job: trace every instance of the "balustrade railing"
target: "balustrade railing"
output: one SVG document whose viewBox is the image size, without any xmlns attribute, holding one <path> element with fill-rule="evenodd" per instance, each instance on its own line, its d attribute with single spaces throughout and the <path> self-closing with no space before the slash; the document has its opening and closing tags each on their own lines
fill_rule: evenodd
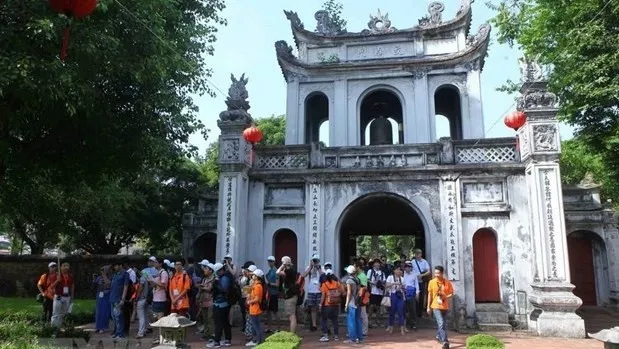
<svg viewBox="0 0 619 349">
<path fill-rule="evenodd" d="M 257 170 L 275 170 L 321 168 L 337 168 L 346 169 L 363 168 L 368 169 L 417 167 L 443 165 L 500 163 L 516 163 L 520 161 L 514 138 L 498 138 L 494 139 L 467 140 L 453 141 L 444 138 L 438 143 L 420 144 L 390 145 L 366 147 L 324 147 L 317 145 L 301 145 L 257 147 L 253 167 Z"/>
</svg>

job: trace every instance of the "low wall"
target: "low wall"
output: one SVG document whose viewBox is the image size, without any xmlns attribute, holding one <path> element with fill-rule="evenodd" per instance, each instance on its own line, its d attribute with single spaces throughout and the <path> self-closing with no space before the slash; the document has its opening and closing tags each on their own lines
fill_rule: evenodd
<svg viewBox="0 0 619 349">
<path fill-rule="evenodd" d="M 38 292 L 36 285 L 40 276 L 48 270 L 47 266 L 51 261 L 58 262 L 57 257 L 53 256 L 32 255 L 12 256 L 0 255 L 0 296 L 7 297 L 19 296 L 24 297 L 34 297 Z M 75 294 L 77 298 L 95 298 L 95 293 L 93 285 L 93 274 L 98 272 L 102 266 L 111 264 L 115 261 L 121 258 L 127 258 L 129 262 L 141 268 L 146 266 L 148 256 L 93 255 L 77 255 L 73 256 L 68 256 L 59 260 L 69 262 L 71 267 L 71 272 L 75 280 L 76 287 Z"/>
</svg>

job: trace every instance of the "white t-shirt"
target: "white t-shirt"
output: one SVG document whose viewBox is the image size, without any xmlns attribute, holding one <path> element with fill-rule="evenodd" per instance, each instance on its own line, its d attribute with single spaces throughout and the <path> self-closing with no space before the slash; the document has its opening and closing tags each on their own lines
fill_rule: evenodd
<svg viewBox="0 0 619 349">
<path fill-rule="evenodd" d="M 167 301 L 167 287 L 169 279 L 169 274 L 164 270 L 162 269 L 157 271 L 157 275 L 153 278 L 158 282 L 167 285 L 163 287 L 157 285 L 153 287 L 153 302 L 163 302 Z"/>
<path fill-rule="evenodd" d="M 320 271 L 314 268 L 313 267 L 310 273 L 306 279 L 307 287 L 307 293 L 318 294 L 316 293 L 321 293 L 320 288 L 320 277 L 322 269 L 322 266 L 320 270 Z"/>
<path fill-rule="evenodd" d="M 129 268 L 127 271 L 128 274 L 130 279 L 133 284 L 137 283 L 137 276 L 135 270 L 133 268 Z"/>
<path fill-rule="evenodd" d="M 394 275 L 391 275 L 387 278 L 386 282 L 387 284 L 391 284 L 393 285 L 387 287 L 386 289 L 388 290 L 390 294 L 394 293 L 397 291 L 404 291 L 403 287 L 403 283 L 404 281 L 403 277 L 395 277 Z"/>
<path fill-rule="evenodd" d="M 419 283 L 417 277 L 418 274 L 413 271 L 414 272 L 406 273 L 406 271 L 403 275 L 404 283 L 405 287 L 413 287 L 415 288 L 417 293 L 419 293 Z"/>
<path fill-rule="evenodd" d="M 374 295 L 383 295 L 384 291 L 375 286 L 377 285 L 375 284 L 379 281 L 385 282 L 385 275 L 380 269 L 377 271 L 373 269 L 370 269 L 367 274 L 368 282 L 372 284 L 371 290 L 371 294 Z"/>
<path fill-rule="evenodd" d="M 412 264 L 414 273 L 417 275 L 419 283 L 420 281 L 421 283 L 421 278 L 420 274 L 424 273 L 430 270 L 430 266 L 428 262 L 424 259 L 418 260 L 416 258 L 412 260 Z"/>
</svg>

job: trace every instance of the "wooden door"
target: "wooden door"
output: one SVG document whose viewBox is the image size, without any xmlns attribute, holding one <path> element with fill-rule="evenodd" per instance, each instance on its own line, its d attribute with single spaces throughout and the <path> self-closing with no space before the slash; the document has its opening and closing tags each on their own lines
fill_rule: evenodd
<svg viewBox="0 0 619 349">
<path fill-rule="evenodd" d="M 281 229 L 275 233 L 273 239 L 274 251 L 274 255 L 276 259 L 277 264 L 281 263 L 281 258 L 285 256 L 289 256 L 292 260 L 293 264 L 298 267 L 297 262 L 297 236 L 292 230 L 288 229 Z"/>
<path fill-rule="evenodd" d="M 500 290 L 498 264 L 498 258 L 497 241 L 494 233 L 486 229 L 483 229 L 476 232 L 473 237 L 473 257 L 474 279 L 475 299 L 476 303 L 496 303 L 500 302 Z"/>
<path fill-rule="evenodd" d="M 574 294 L 583 300 L 583 305 L 597 305 L 596 283 L 595 278 L 594 261 L 592 244 L 592 240 L 587 238 L 581 238 L 570 235 L 567 239 L 571 279 L 571 283 L 575 285 Z"/>
</svg>

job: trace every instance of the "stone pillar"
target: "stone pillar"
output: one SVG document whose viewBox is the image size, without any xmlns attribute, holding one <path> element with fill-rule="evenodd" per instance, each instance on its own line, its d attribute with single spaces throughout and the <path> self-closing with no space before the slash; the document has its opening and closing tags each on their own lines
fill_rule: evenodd
<svg viewBox="0 0 619 349">
<path fill-rule="evenodd" d="M 415 113 L 406 115 L 407 119 L 405 122 L 405 131 L 404 139 L 406 144 L 421 143 L 429 143 L 435 141 L 436 132 L 431 132 L 433 131 L 431 126 L 434 122 L 435 115 L 431 114 L 430 101 L 434 102 L 434 97 L 429 95 L 428 82 L 428 70 L 418 70 L 413 72 L 414 96 L 413 106 Z"/>
<path fill-rule="evenodd" d="M 220 113 L 218 124 L 221 131 L 219 139 L 219 156 L 218 160 L 220 167 L 219 194 L 219 205 L 217 225 L 218 229 L 217 236 L 217 261 L 222 260 L 228 254 L 232 255 L 234 263 L 242 263 L 246 254 L 246 219 L 248 212 L 248 179 L 247 175 L 250 165 L 250 152 L 251 146 L 244 139 L 242 135 L 243 131 L 252 124 L 253 120 L 248 112 L 249 104 L 246 100 L 248 96 L 245 87 L 247 80 L 242 75 L 239 81 L 232 76 L 233 83 L 229 90 L 229 95 L 226 101 L 229 109 Z"/>
<path fill-rule="evenodd" d="M 527 116 L 527 123 L 518 130 L 522 160 L 526 165 L 525 173 L 529 197 L 529 208 L 531 212 L 531 228 L 535 257 L 535 271 L 529 300 L 533 308 L 530 326 L 541 336 L 582 338 L 586 336 L 584 322 L 575 312 L 582 304 L 582 300 L 573 294 L 574 285 L 570 283 L 569 265 L 559 162 L 560 150 L 559 126 L 556 116 L 558 110 L 556 96 L 547 90 L 547 81 L 543 75 L 540 66 L 527 61 L 525 68 L 525 76 L 517 109 L 524 111 Z"/>
</svg>

